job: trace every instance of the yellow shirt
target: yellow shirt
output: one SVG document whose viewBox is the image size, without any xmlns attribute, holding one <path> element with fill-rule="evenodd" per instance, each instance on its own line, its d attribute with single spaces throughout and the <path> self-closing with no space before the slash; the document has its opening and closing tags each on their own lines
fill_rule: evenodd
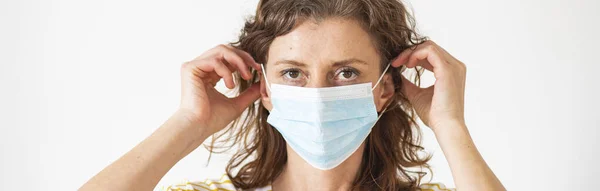
<svg viewBox="0 0 600 191">
<path fill-rule="evenodd" d="M 203 181 L 199 181 L 193 182 L 187 181 L 177 184 L 165 187 L 158 187 L 154 190 L 163 191 L 235 191 L 240 189 L 235 188 L 228 176 L 225 174 L 218 180 L 213 180 L 207 179 Z M 446 188 L 443 184 L 437 183 L 428 183 L 419 185 L 422 191 L 451 191 L 455 189 Z M 270 185 L 261 188 L 251 189 L 246 191 L 271 191 L 272 189 Z"/>
</svg>

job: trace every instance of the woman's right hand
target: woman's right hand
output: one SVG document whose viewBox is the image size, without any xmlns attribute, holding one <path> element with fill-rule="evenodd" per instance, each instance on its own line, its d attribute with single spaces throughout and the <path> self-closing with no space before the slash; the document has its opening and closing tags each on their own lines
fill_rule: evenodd
<svg viewBox="0 0 600 191">
<path fill-rule="evenodd" d="M 217 91 L 214 87 L 220 79 L 224 80 L 226 86 L 232 90 L 235 86 L 233 76 L 233 72 L 238 71 L 243 78 L 247 80 L 251 79 L 251 73 L 248 67 L 253 67 L 260 72 L 260 67 L 248 53 L 228 45 L 220 45 L 207 51 L 198 57 L 191 61 L 185 62 L 181 67 L 181 99 L 179 111 L 174 115 L 180 115 L 202 131 L 205 136 L 209 136 L 222 129 L 241 114 L 248 106 L 260 97 L 259 83 L 255 84 L 235 98 L 229 98 Z"/>
<path fill-rule="evenodd" d="M 222 129 L 241 114 L 248 106 L 260 97 L 259 83 L 255 84 L 237 97 L 229 98 L 217 91 L 214 87 L 220 79 L 224 79 L 227 88 L 235 88 L 232 72 L 238 71 L 244 79 L 251 79 L 250 67 L 260 70 L 259 66 L 248 53 L 226 45 L 219 45 L 191 61 L 184 63 L 181 68 L 181 98 L 180 107 L 176 113 L 151 135 L 127 153 L 97 174 L 79 189 L 82 190 L 151 190 L 168 171 L 179 161 L 195 149 L 209 136 Z"/>
</svg>

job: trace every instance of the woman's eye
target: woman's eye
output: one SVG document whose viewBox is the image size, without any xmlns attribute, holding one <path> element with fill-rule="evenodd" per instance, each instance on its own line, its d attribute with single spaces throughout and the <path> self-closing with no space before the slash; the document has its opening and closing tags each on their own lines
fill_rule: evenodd
<svg viewBox="0 0 600 191">
<path fill-rule="evenodd" d="M 298 70 L 294 69 L 290 69 L 288 70 L 284 70 L 283 73 L 284 77 L 288 78 L 289 79 L 296 79 L 300 77 L 301 76 L 301 72 Z"/>
<path fill-rule="evenodd" d="M 354 73 L 350 71 L 344 71 L 343 73 L 342 71 L 342 76 L 347 79 L 353 77 Z"/>
<path fill-rule="evenodd" d="M 296 78 L 300 75 L 298 71 L 291 71 L 287 73 L 288 77 L 291 78 Z"/>
<path fill-rule="evenodd" d="M 340 71 L 336 77 L 336 79 L 346 80 L 345 81 L 353 80 L 358 77 L 358 72 L 353 69 L 343 69 L 341 72 Z"/>
</svg>

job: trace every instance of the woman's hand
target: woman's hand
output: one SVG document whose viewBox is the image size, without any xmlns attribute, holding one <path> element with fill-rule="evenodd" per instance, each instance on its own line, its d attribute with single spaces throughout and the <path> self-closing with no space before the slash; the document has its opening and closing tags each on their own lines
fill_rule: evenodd
<svg viewBox="0 0 600 191">
<path fill-rule="evenodd" d="M 428 70 L 433 72 L 436 79 L 435 84 L 427 88 L 420 88 L 405 78 L 403 78 L 404 93 L 412 104 L 421 120 L 434 131 L 441 126 L 445 124 L 464 124 L 464 96 L 466 69 L 465 65 L 432 41 L 427 41 L 412 48 L 410 48 L 402 52 L 392 63 L 392 67 L 399 67 L 403 65 L 409 68 L 420 66 Z"/>
<path fill-rule="evenodd" d="M 249 54 L 227 45 L 220 45 L 202 54 L 197 58 L 182 65 L 181 74 L 182 91 L 180 109 L 150 136 L 116 161 L 104 169 L 82 186 L 81 190 L 152 190 L 158 182 L 176 163 L 195 149 L 203 142 L 205 138 L 220 130 L 242 113 L 248 105 L 259 98 L 259 86 L 256 84 L 235 98 L 229 98 L 217 91 L 214 87 L 219 80 L 223 78 L 227 87 L 231 88 L 235 87 L 232 73 L 236 71 L 240 72 L 244 79 L 250 79 L 251 75 L 248 67 L 260 68 Z"/>
<path fill-rule="evenodd" d="M 191 61 L 184 63 L 181 68 L 181 99 L 180 108 L 176 115 L 181 115 L 195 125 L 205 130 L 205 135 L 209 136 L 223 128 L 242 113 L 248 106 L 260 97 L 259 84 L 254 85 L 238 96 L 234 98 L 229 98 L 217 91 L 214 87 L 221 78 L 224 79 L 225 85 L 231 89 L 235 87 L 234 80 L 232 73 L 236 71 L 240 72 L 242 77 L 247 80 L 251 79 L 251 73 L 248 67 L 253 67 L 260 71 L 260 67 L 248 53 L 228 45 L 220 45 L 207 51 L 200 56 Z"/>
<path fill-rule="evenodd" d="M 481 156 L 471 138 L 464 122 L 464 96 L 466 69 L 465 65 L 433 42 L 427 41 L 412 49 L 408 49 L 403 52 L 393 61 L 392 66 L 399 67 L 403 65 L 409 68 L 420 66 L 434 73 L 436 80 L 433 86 L 426 88 L 421 88 L 403 78 L 404 92 L 414 107 L 421 120 L 432 129 L 450 167 L 457 190 L 506 190 Z"/>
</svg>

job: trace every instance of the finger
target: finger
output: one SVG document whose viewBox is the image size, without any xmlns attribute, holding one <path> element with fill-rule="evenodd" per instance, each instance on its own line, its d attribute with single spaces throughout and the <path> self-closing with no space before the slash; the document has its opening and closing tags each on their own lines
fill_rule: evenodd
<svg viewBox="0 0 600 191">
<path fill-rule="evenodd" d="M 218 62 L 214 64 L 215 73 L 217 73 L 225 82 L 227 88 L 231 89 L 235 88 L 235 84 L 233 80 L 232 72 L 231 71 L 225 64 L 221 62 Z"/>
<path fill-rule="evenodd" d="M 230 45 L 225 45 L 226 48 L 233 52 L 243 60 L 243 64 L 241 65 L 238 63 L 232 64 L 236 66 L 237 71 L 240 71 L 242 77 L 247 80 L 251 79 L 251 73 L 248 68 L 257 65 L 253 58 L 249 54 L 242 50 L 236 48 Z"/>
<path fill-rule="evenodd" d="M 461 62 L 453 56 L 446 50 L 442 47 L 438 45 L 434 42 L 433 41 L 429 41 L 427 42 L 436 45 L 437 50 L 440 52 L 442 58 L 450 62 L 446 62 L 449 64 L 458 63 Z"/>
<path fill-rule="evenodd" d="M 403 51 L 393 60 L 391 65 L 394 67 L 398 67 L 404 64 L 407 60 L 409 56 L 413 51 L 413 50 L 412 46 L 411 48 L 408 48 Z"/>
<path fill-rule="evenodd" d="M 416 66 L 421 66 L 421 67 L 426 69 L 427 70 L 432 71 L 434 70 L 433 66 L 429 63 L 427 59 L 420 59 L 415 56 L 413 56 L 411 55 L 405 65 L 408 68 L 413 68 Z"/>
<path fill-rule="evenodd" d="M 409 48 L 405 50 L 392 62 L 392 66 L 394 67 L 398 67 L 404 65 L 408 68 L 412 68 L 416 65 L 421 66 L 430 71 L 433 71 L 433 67 L 427 63 L 426 64 L 427 60 L 418 60 L 419 63 L 416 64 L 412 63 L 412 65 L 409 65 L 409 59 L 413 58 L 414 59 L 412 56 L 413 52 L 417 50 L 418 46 L 414 48 Z"/>
<path fill-rule="evenodd" d="M 199 62 L 191 62 L 196 67 L 210 76 L 212 76 L 211 73 L 215 73 L 221 78 L 225 81 L 225 85 L 229 88 L 231 89 L 235 87 L 235 84 L 234 84 L 231 70 L 219 59 L 214 58 L 213 61 L 210 61 L 209 64 L 202 64 Z M 218 80 L 214 80 L 215 83 Z"/>
<path fill-rule="evenodd" d="M 255 69 L 255 70 L 259 70 L 261 69 L 260 66 L 251 55 L 247 52 L 243 50 L 236 48 L 232 46 L 227 46 L 232 50 L 234 51 L 243 58 L 247 65 Z"/>
<path fill-rule="evenodd" d="M 412 68 L 416 66 L 419 66 L 429 71 L 433 71 L 434 70 L 433 66 L 429 63 L 428 62 L 427 60 L 417 60 L 417 63 L 415 64 L 411 67 L 409 68 Z"/>
<path fill-rule="evenodd" d="M 222 51 L 222 58 L 229 64 L 234 65 L 235 68 L 241 73 L 243 78 L 245 79 L 249 79 L 251 78 L 251 74 L 247 66 L 242 58 L 234 51 L 228 48 L 224 48 L 226 49 Z"/>
<path fill-rule="evenodd" d="M 221 59 L 225 64 L 230 71 L 232 71 L 233 76 L 234 80 L 234 83 L 237 84 L 237 75 L 241 76 L 243 79 L 248 80 L 247 77 L 240 72 L 238 72 L 242 70 L 239 70 L 237 65 L 229 63 L 225 59 Z M 214 75 L 217 76 L 218 80 L 222 79 L 216 74 Z"/>
<path fill-rule="evenodd" d="M 251 87 L 247 89 L 238 96 L 234 98 L 232 98 L 235 105 L 238 111 L 243 112 L 249 105 L 253 103 L 259 98 L 260 98 L 260 83 L 256 83 L 251 86 Z"/>
<path fill-rule="evenodd" d="M 432 41 L 430 41 L 431 43 L 436 45 L 436 49 L 439 53 L 440 57 L 444 60 L 445 60 L 445 65 L 449 66 L 453 69 L 448 69 L 459 73 L 464 75 L 465 72 L 466 74 L 466 66 L 464 63 L 457 59 L 446 50 L 443 47 L 439 46 Z"/>
<path fill-rule="evenodd" d="M 420 66 L 428 70 L 434 72 L 437 76 L 446 67 L 446 63 L 444 59 L 440 55 L 440 53 L 435 46 L 436 45 L 426 44 L 427 45 L 417 47 L 410 55 L 408 61 L 405 65 L 410 68 L 417 66 Z"/>
</svg>

